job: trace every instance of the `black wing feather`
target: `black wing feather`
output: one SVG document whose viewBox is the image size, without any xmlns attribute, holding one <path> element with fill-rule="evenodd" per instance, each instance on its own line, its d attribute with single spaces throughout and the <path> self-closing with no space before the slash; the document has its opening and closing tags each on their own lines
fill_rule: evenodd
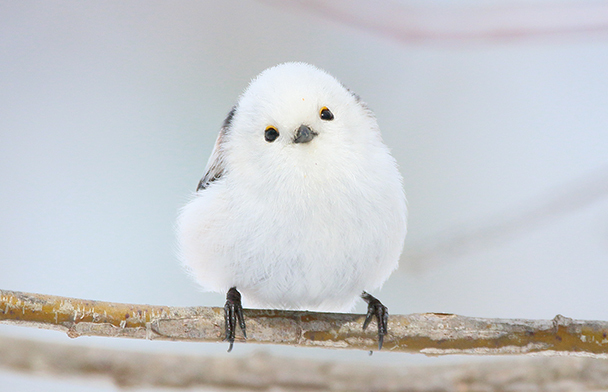
<svg viewBox="0 0 608 392">
<path fill-rule="evenodd" d="M 225 119 L 215 144 L 214 148 L 206 168 L 206 173 L 199 182 L 197 188 L 197 192 L 205 189 L 213 182 L 221 178 L 225 172 L 223 157 L 223 145 L 225 137 L 229 132 L 236 108 L 234 106 Z"/>
</svg>

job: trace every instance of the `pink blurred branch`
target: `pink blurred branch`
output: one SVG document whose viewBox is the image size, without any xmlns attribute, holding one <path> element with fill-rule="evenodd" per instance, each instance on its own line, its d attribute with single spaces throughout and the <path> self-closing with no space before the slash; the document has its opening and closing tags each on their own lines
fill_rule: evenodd
<svg viewBox="0 0 608 392">
<path fill-rule="evenodd" d="M 490 41 L 534 37 L 557 36 L 584 33 L 608 33 L 608 2 L 581 2 L 561 3 L 549 2 L 529 4 L 518 3 L 494 5 L 465 5 L 457 6 L 408 4 L 391 1 L 372 2 L 361 0 L 334 0 L 330 1 L 312 0 L 264 0 L 274 6 L 294 10 L 301 10 L 348 25 L 372 31 L 405 42 L 432 41 Z"/>
</svg>

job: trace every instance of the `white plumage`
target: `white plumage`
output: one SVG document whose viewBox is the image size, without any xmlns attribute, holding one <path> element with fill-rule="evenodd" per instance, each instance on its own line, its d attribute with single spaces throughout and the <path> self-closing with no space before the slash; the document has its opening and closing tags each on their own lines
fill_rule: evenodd
<svg viewBox="0 0 608 392">
<path fill-rule="evenodd" d="M 221 130 L 197 193 L 181 212 L 178 224 L 178 234 L 182 259 L 198 282 L 206 289 L 225 293 L 234 286 L 242 293 L 244 306 L 331 311 L 349 311 L 363 292 L 379 288 L 397 266 L 406 233 L 406 204 L 401 178 L 394 159 L 383 142 L 374 115 L 358 97 L 325 72 L 305 63 L 284 63 L 268 69 L 255 78 L 242 95 Z M 295 142 L 298 130 L 304 124 L 311 132 L 311 141 Z M 266 136 L 269 126 L 278 132 L 278 138 L 269 141 Z M 320 113 L 325 107 L 334 117 L 329 120 L 327 112 Z"/>
</svg>

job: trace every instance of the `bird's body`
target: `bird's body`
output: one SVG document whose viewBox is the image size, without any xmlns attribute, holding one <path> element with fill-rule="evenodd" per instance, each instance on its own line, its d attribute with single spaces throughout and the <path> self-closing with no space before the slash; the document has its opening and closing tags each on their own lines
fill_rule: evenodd
<svg viewBox="0 0 608 392">
<path fill-rule="evenodd" d="M 224 292 L 235 286 L 241 292 L 245 306 L 332 311 L 351 310 L 362 291 L 379 288 L 397 266 L 406 231 L 406 205 L 401 178 L 394 159 L 383 142 L 374 116 L 361 100 L 324 71 L 303 63 L 285 63 L 267 70 L 254 79 L 226 120 L 195 196 L 182 210 L 179 221 L 179 239 L 183 260 L 199 283 L 208 290 Z"/>
</svg>

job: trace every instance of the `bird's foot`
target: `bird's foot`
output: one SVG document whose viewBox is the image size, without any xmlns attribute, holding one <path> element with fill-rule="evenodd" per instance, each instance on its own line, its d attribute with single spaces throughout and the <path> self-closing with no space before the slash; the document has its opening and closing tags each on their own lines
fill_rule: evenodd
<svg viewBox="0 0 608 392">
<path fill-rule="evenodd" d="M 368 326 L 374 316 L 376 317 L 378 325 L 378 350 L 381 350 L 383 345 L 383 337 L 387 334 L 388 324 L 388 308 L 385 306 L 377 299 L 375 297 L 364 291 L 361 296 L 363 300 L 367 302 L 368 306 L 366 318 L 363 324 L 363 330 L 365 330 Z"/>
<path fill-rule="evenodd" d="M 246 333 L 246 327 L 243 315 L 243 310 L 241 302 L 241 295 L 235 287 L 231 287 L 227 293 L 226 299 L 226 303 L 224 307 L 225 329 L 226 340 L 230 343 L 228 353 L 232 350 L 235 339 L 236 327 L 237 320 L 245 338 L 247 338 Z"/>
</svg>

